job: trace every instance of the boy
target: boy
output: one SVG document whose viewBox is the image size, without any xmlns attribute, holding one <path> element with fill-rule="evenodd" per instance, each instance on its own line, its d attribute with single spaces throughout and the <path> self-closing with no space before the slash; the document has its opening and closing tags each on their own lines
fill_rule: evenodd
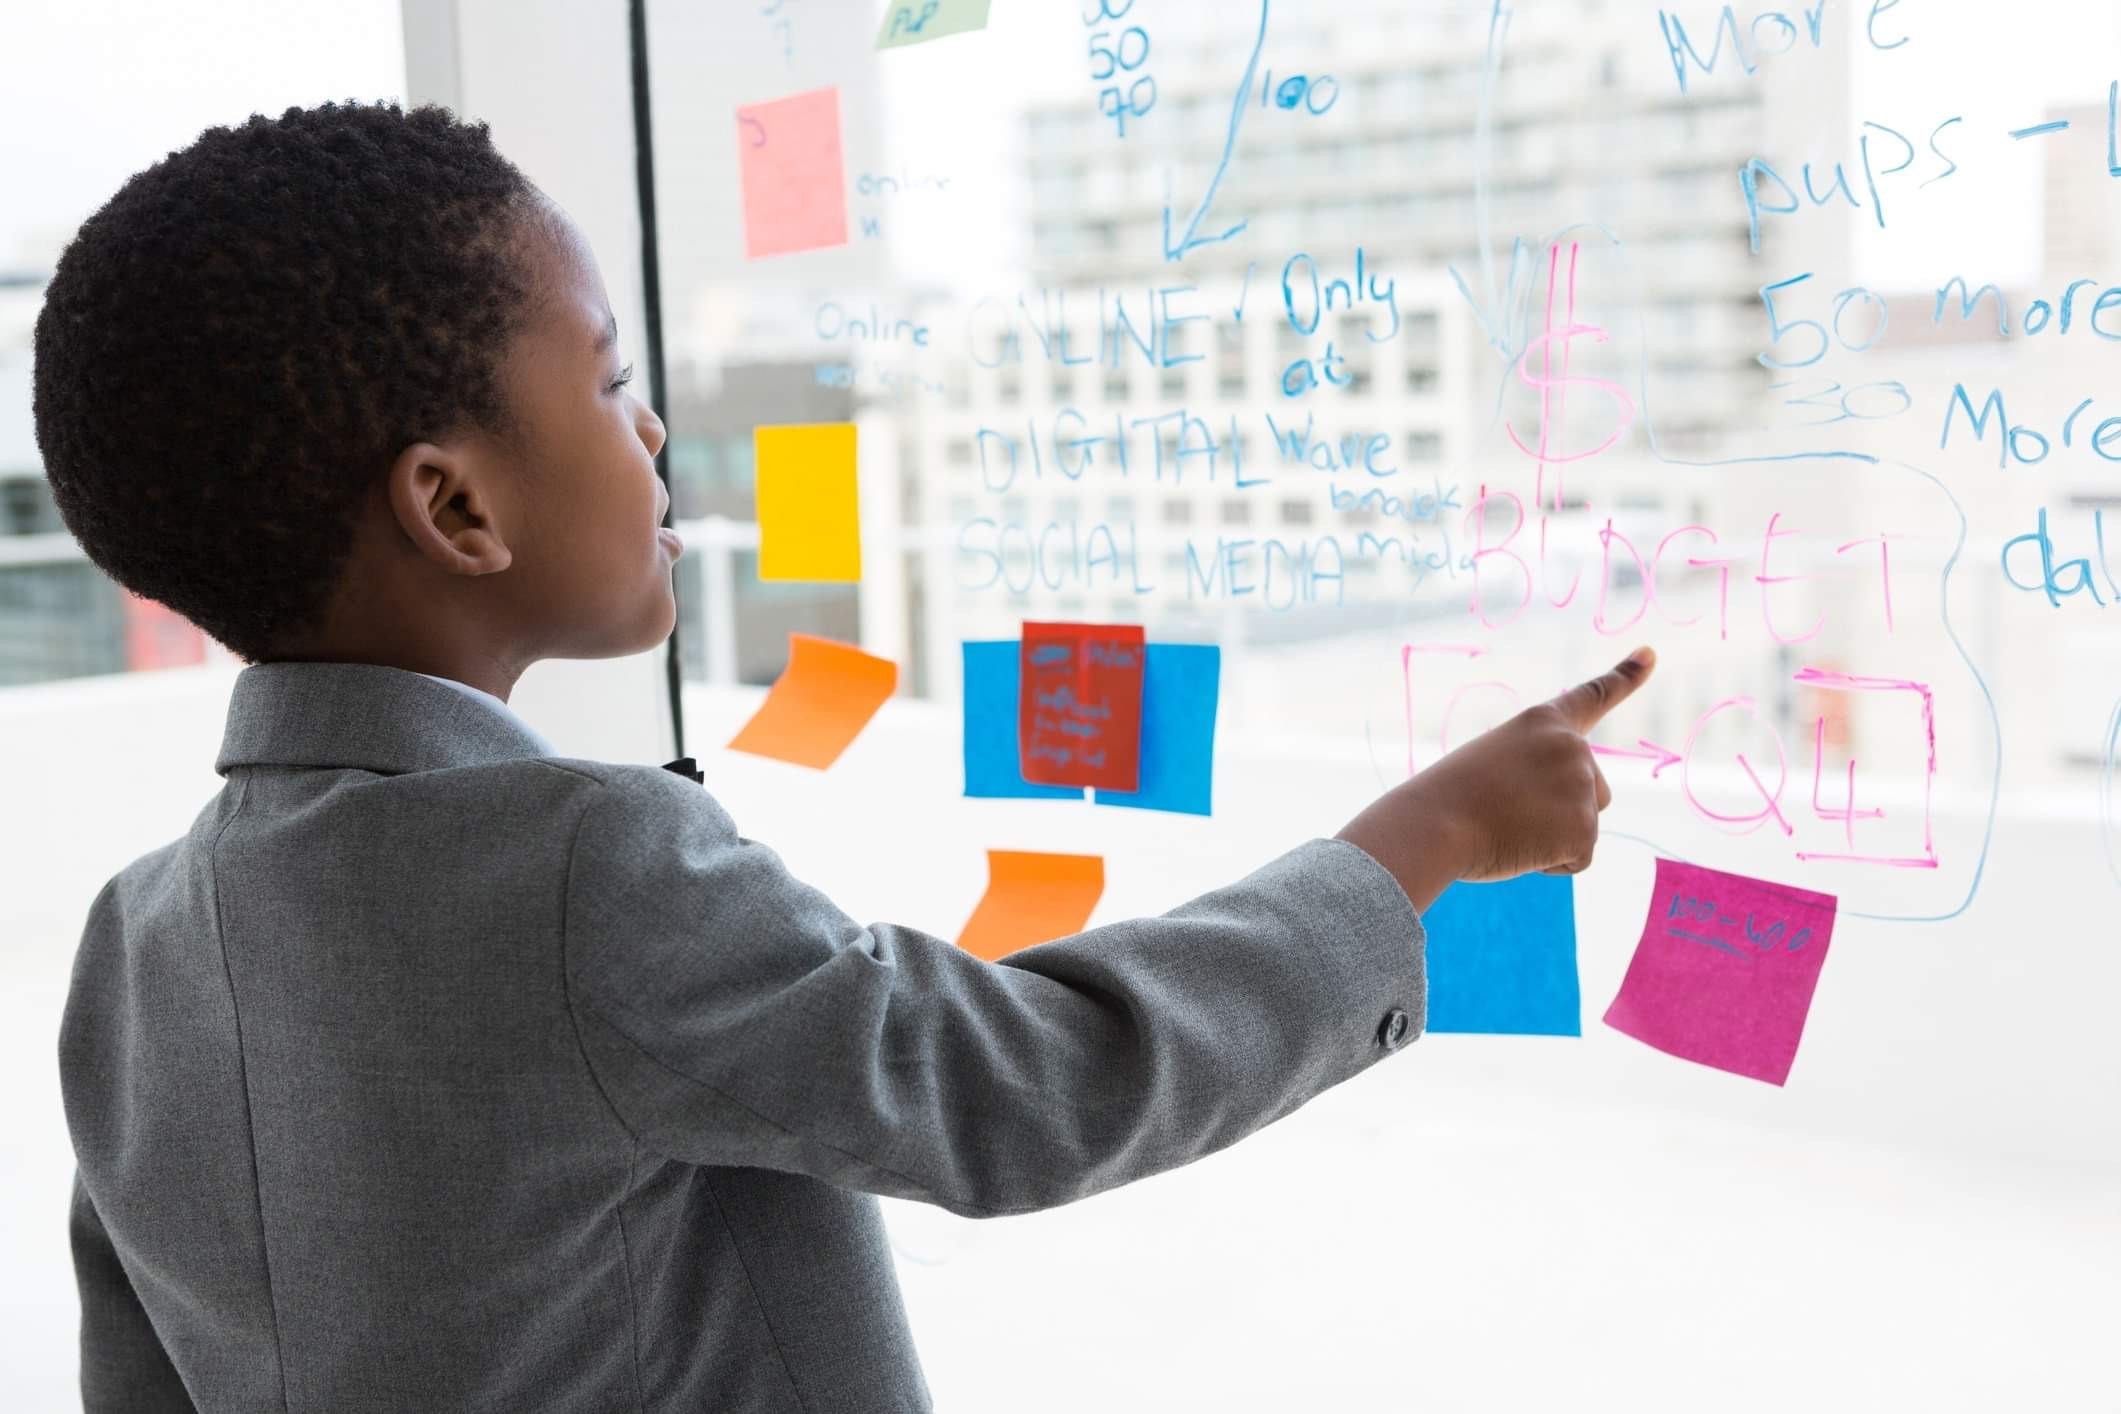
<svg viewBox="0 0 2121 1414">
<path fill-rule="evenodd" d="M 573 223 L 470 126 L 441 109 L 329 104 L 214 129 L 126 183 L 63 253 L 35 331 L 35 425 L 59 509 L 93 561 L 121 583 L 184 614 L 243 658 L 216 767 L 227 783 L 184 837 L 121 870 L 91 904 L 59 1038 L 65 1110 L 78 1162 L 71 1217 L 87 1410 L 927 1410 L 874 1193 L 980 1216 L 1033 1212 L 1190 1162 L 1268 1124 L 1419 1036 L 1425 1011 L 1422 912 L 1450 881 L 1584 868 L 1609 796 L 1582 734 L 1650 672 L 1648 651 L 1454 751 L 1324 838 L 1161 917 L 1111 924 L 989 963 L 912 928 L 858 925 L 749 841 L 700 785 L 662 768 L 556 757 L 504 704 L 530 663 L 644 652 L 675 622 L 656 415 L 625 391 L 603 282 Z"/>
</svg>

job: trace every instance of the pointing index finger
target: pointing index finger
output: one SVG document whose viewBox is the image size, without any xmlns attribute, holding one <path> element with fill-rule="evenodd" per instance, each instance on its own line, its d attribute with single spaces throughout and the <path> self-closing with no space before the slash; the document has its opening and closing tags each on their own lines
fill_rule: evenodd
<svg viewBox="0 0 2121 1414">
<path fill-rule="evenodd" d="M 1569 689 L 1553 699 L 1553 704 L 1577 732 L 1586 733 L 1613 708 L 1630 695 L 1648 678 L 1656 662 L 1654 651 L 1646 645 L 1635 650 L 1611 670 Z"/>
</svg>

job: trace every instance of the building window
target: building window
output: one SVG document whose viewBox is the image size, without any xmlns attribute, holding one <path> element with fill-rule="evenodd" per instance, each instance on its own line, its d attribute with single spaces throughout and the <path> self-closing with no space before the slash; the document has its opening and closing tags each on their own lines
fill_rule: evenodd
<svg viewBox="0 0 2121 1414">
<path fill-rule="evenodd" d="M 1282 501 L 1279 506 L 1280 518 L 1284 524 L 1295 525 L 1308 525 L 1312 523 L 1314 508 L 1309 501 L 1292 499 Z"/>
<path fill-rule="evenodd" d="M 1432 366 L 1410 364 L 1406 369 L 1406 386 L 1408 391 L 1417 394 L 1430 394 L 1436 391 L 1438 380 L 1438 370 Z"/>
<path fill-rule="evenodd" d="M 752 438 L 746 436 L 723 439 L 718 459 L 721 486 L 749 495 L 753 491 L 755 480 L 755 450 Z"/>
<path fill-rule="evenodd" d="M 1410 462 L 1437 461 L 1442 458 L 1442 436 L 1433 432 L 1408 432 L 1405 441 L 1405 458 Z"/>
<path fill-rule="evenodd" d="M 1193 522 L 1193 506 L 1191 501 L 1183 499 L 1170 499 L 1163 502 L 1161 518 L 1164 524 L 1170 526 L 1187 526 Z"/>
<path fill-rule="evenodd" d="M 1251 502 L 1239 498 L 1225 498 L 1220 507 L 1220 524 L 1228 526 L 1250 525 L 1251 521 Z"/>
<path fill-rule="evenodd" d="M 1160 378 L 1160 392 L 1165 399 L 1183 399 L 1186 392 L 1185 374 L 1182 368 L 1172 368 L 1162 371 Z"/>
<path fill-rule="evenodd" d="M 698 513 L 715 480 L 714 444 L 709 438 L 671 438 L 669 445 L 669 459 L 673 502 L 678 516 L 682 517 Z M 17 517 L 16 524 L 26 526 L 28 522 Z"/>
</svg>

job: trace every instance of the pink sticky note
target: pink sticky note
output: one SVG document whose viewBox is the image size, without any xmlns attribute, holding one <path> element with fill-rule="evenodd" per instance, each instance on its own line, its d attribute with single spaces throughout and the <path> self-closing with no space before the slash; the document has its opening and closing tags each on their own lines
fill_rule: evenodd
<svg viewBox="0 0 2121 1414">
<path fill-rule="evenodd" d="M 1604 1023 L 1670 1055 L 1782 1086 L 1794 1059 L 1831 937 L 1838 900 L 1833 896 L 1659 858 L 1646 924 L 1617 996 L 1604 1014 Z"/>
<path fill-rule="evenodd" d="M 747 258 L 751 259 L 847 244 L 848 238 L 838 88 L 827 87 L 772 101 L 737 107 L 736 118 Z"/>
</svg>

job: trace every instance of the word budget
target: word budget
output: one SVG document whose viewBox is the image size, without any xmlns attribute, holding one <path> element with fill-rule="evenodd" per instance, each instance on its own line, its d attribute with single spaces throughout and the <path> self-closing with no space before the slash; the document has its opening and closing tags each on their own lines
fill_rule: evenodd
<svg viewBox="0 0 2121 1414">
<path fill-rule="evenodd" d="M 1782 511 L 1769 512 L 1757 530 L 1731 546 L 1708 525 L 1690 522 L 1669 529 L 1654 540 L 1632 538 L 1609 514 L 1600 524 L 1574 517 L 1562 520 L 1573 541 L 1565 543 L 1549 535 L 1551 515 L 1542 509 L 1531 526 L 1524 504 L 1515 493 L 1480 486 L 1465 516 L 1471 570 L 1467 609 L 1484 629 L 1503 629 L 1518 620 L 1537 598 L 1556 611 L 1581 603 L 1595 632 L 1610 636 L 1632 632 L 1655 611 L 1658 622 L 1676 628 L 1713 627 L 1719 639 L 1731 638 L 1735 610 L 1742 624 L 1750 609 L 1770 640 L 1787 646 L 1811 641 L 1827 627 L 1829 612 L 1864 613 L 1859 602 L 1836 593 L 1814 610 L 1809 624 L 1791 615 L 1792 586 L 1820 576 L 1791 572 L 1790 547 L 1777 546 L 1807 533 L 1784 523 Z M 1876 557 L 1876 611 L 1889 633 L 1894 628 L 1892 544 L 1917 537 L 1881 532 L 1834 543 L 1835 535 L 1814 539 L 1846 564 L 1868 566 L 1870 554 Z M 1714 616 L 1704 609 L 1682 618 L 1672 610 L 1680 587 L 1691 587 L 1702 571 L 1713 572 Z M 1490 509 L 1506 503 L 1515 517 L 1498 538 L 1489 525 Z M 1556 560 L 1576 561 L 1558 595 Z M 1585 584 L 1583 566 L 1595 562 L 1591 583 Z M 1741 598 L 1733 604 L 1734 580 Z"/>
</svg>

